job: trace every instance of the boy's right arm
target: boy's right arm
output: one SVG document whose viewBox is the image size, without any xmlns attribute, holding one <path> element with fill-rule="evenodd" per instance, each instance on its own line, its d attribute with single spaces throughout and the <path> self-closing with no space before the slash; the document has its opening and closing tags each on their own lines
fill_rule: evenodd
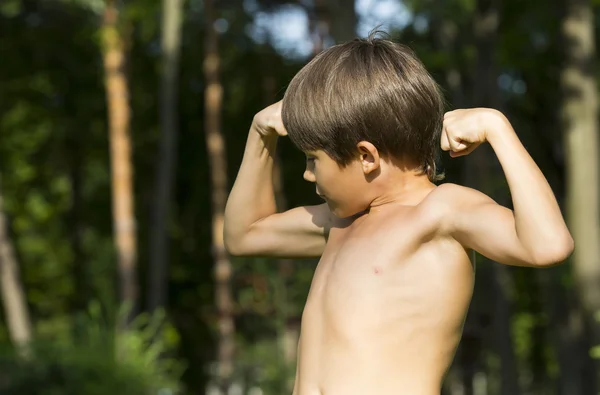
<svg viewBox="0 0 600 395">
<path fill-rule="evenodd" d="M 289 258 L 316 257 L 321 255 L 325 246 L 330 220 L 330 212 L 326 204 L 321 205 L 295 208 L 282 213 L 277 213 L 273 185 L 273 162 L 278 136 L 286 135 L 281 119 L 281 101 L 259 112 L 254 119 L 248 137 L 242 163 L 227 203 L 224 222 L 224 240 L 226 248 L 232 255 L 285 257 Z"/>
</svg>

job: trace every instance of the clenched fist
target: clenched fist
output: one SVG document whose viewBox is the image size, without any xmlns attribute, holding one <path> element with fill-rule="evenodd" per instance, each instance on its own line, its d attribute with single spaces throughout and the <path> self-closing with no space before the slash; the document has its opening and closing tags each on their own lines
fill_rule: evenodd
<svg viewBox="0 0 600 395">
<path fill-rule="evenodd" d="M 286 136 L 287 132 L 283 124 L 281 114 L 282 100 L 267 107 L 256 114 L 253 121 L 253 126 L 260 135 L 265 137 Z"/>
<path fill-rule="evenodd" d="M 448 112 L 444 115 L 443 128 L 441 138 L 441 148 L 445 151 L 449 151 L 451 157 L 457 157 L 467 155 L 477 148 L 480 144 L 488 140 L 490 132 L 497 129 L 497 126 L 501 123 L 504 116 L 496 110 L 485 108 L 476 108 L 472 109 L 461 109 Z"/>
</svg>

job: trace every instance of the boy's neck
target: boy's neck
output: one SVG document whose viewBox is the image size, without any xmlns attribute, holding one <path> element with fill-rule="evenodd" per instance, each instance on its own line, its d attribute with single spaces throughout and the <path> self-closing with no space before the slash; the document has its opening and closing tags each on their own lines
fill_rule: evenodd
<svg viewBox="0 0 600 395">
<path fill-rule="evenodd" d="M 377 180 L 379 185 L 377 196 L 370 204 L 370 208 L 378 207 L 389 204 L 411 205 L 418 205 L 435 187 L 435 185 L 430 181 L 426 175 L 419 171 L 406 171 L 397 169 L 387 172 L 385 176 Z"/>
</svg>

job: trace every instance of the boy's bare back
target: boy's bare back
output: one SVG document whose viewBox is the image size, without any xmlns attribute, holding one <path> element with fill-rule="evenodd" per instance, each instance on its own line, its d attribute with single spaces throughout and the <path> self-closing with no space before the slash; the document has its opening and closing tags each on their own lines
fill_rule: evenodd
<svg viewBox="0 0 600 395">
<path fill-rule="evenodd" d="M 411 53 L 393 43 L 369 39 L 335 47 L 309 63 L 292 81 L 283 100 L 259 112 L 252 122 L 241 167 L 226 205 L 224 239 L 228 251 L 233 255 L 283 257 L 320 257 L 303 314 L 294 395 L 354 395 L 377 394 L 438 395 L 457 346 L 473 291 L 474 271 L 468 255 L 473 250 L 501 264 L 544 268 L 562 262 L 573 251 L 573 241 L 548 183 L 519 140 L 509 121 L 500 112 L 489 109 L 456 110 L 443 114 L 442 99 L 431 77 Z M 453 184 L 435 185 L 435 154 L 440 147 L 454 157 L 467 155 L 485 141 L 491 145 L 505 173 L 513 201 L 513 210 L 501 206 L 480 192 Z M 315 184 L 315 193 L 324 198 L 327 204 L 294 208 L 277 214 L 272 182 L 273 162 L 278 138 L 287 134 L 306 155 L 305 180 Z"/>
<path fill-rule="evenodd" d="M 439 220 L 434 213 L 442 212 L 436 201 L 444 198 L 444 187 L 430 192 L 422 201 L 414 205 L 391 204 L 372 209 L 348 224 L 332 227 L 326 247 L 315 272 L 302 320 L 299 356 L 294 395 L 345 394 L 388 394 L 439 395 L 443 377 L 450 364 L 461 335 L 462 326 L 472 293 L 474 274 L 468 255 L 461 245 L 439 234 Z"/>
</svg>

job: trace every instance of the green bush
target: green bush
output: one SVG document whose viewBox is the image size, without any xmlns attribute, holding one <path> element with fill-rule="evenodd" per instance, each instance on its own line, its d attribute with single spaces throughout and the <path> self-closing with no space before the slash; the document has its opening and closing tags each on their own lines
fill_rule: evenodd
<svg viewBox="0 0 600 395">
<path fill-rule="evenodd" d="M 97 306 L 91 309 L 92 315 L 80 321 L 73 332 L 58 339 L 33 341 L 28 350 L 27 357 L 21 358 L 12 348 L 6 347 L 0 352 L 0 395 L 167 395 L 176 394 L 178 390 L 178 379 L 182 371 L 182 366 L 175 360 L 169 357 L 172 329 L 165 322 L 161 314 L 154 317 L 139 316 L 127 331 L 115 331 L 113 325 L 102 324 Z"/>
</svg>

